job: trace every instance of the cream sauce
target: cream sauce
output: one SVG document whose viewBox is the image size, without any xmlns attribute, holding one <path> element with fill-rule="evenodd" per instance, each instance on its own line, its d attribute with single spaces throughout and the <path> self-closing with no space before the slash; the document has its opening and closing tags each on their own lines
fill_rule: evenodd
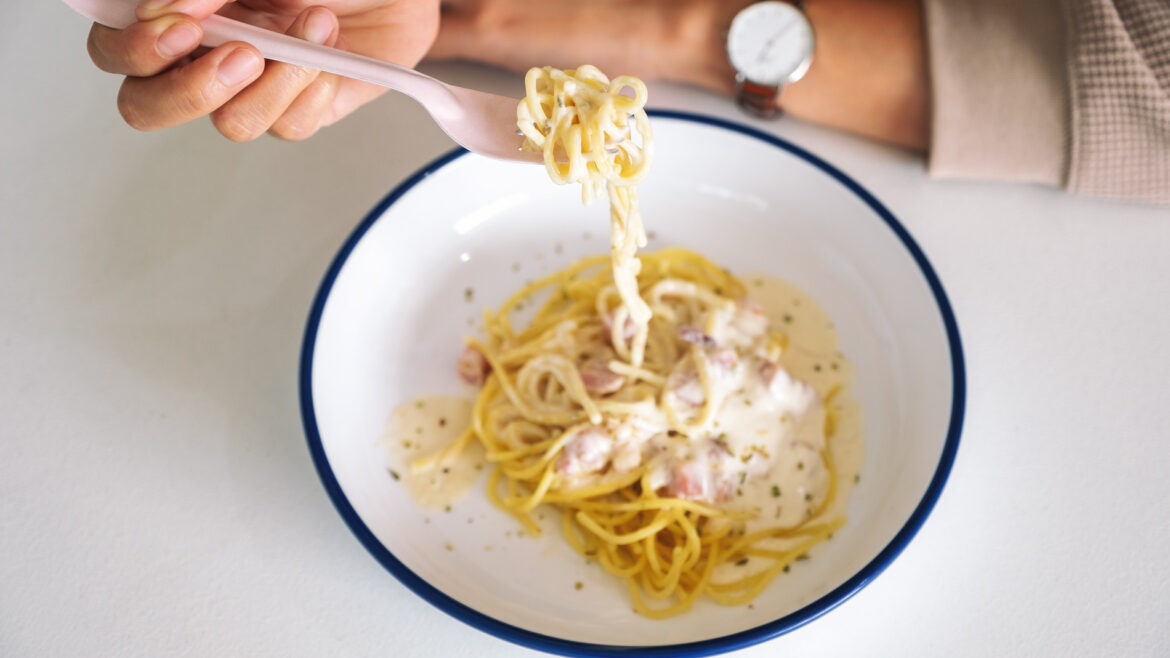
<svg viewBox="0 0 1170 658">
<path fill-rule="evenodd" d="M 412 462 L 435 454 L 456 441 L 471 423 L 473 403 L 467 398 L 431 396 L 408 401 L 393 410 L 387 422 L 381 441 L 386 450 L 388 475 L 407 487 L 412 498 L 421 508 L 431 510 L 444 510 L 455 504 L 465 496 L 485 469 L 483 448 L 478 441 L 472 440 L 462 451 L 429 468 L 411 468 Z"/>
<path fill-rule="evenodd" d="M 814 413 L 806 413 L 792 437 L 776 455 L 768 476 L 747 481 L 736 504 L 758 511 L 759 515 L 751 525 L 760 527 L 793 525 L 801 521 L 823 501 L 828 492 L 829 475 L 820 455 L 828 428 L 828 445 L 837 474 L 837 488 L 832 502 L 823 514 L 827 521 L 841 516 L 860 470 L 864 454 L 861 408 L 850 392 L 854 374 L 852 366 L 839 351 L 837 335 L 831 319 L 816 300 L 792 284 L 769 276 L 746 277 L 749 298 L 761 305 L 768 318 L 770 329 L 787 335 L 788 341 L 779 362 L 792 378 L 805 382 L 816 392 L 819 403 Z M 826 427 L 826 413 L 831 419 Z M 726 424 L 721 417 L 721 429 Z"/>
</svg>

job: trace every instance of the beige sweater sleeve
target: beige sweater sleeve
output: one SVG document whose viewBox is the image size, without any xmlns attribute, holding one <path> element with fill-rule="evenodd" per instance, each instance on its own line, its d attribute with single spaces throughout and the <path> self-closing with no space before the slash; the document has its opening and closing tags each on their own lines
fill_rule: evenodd
<svg viewBox="0 0 1170 658">
<path fill-rule="evenodd" d="M 1065 69 L 1065 24 L 1059 0 L 924 0 L 931 84 L 932 114 L 929 173 L 942 177 L 997 179 L 1064 184 L 1069 138 L 1068 90 Z"/>
<path fill-rule="evenodd" d="M 932 90 L 932 143 L 928 170 L 935 176 L 1029 181 L 1060 185 L 1076 193 L 1170 204 L 1170 0 L 924 0 Z"/>
</svg>

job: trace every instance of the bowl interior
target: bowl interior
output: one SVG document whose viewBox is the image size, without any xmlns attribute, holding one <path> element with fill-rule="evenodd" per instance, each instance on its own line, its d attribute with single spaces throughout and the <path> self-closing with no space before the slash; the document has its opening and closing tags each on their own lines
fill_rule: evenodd
<svg viewBox="0 0 1170 658">
<path fill-rule="evenodd" d="M 947 332 L 948 311 L 908 246 L 859 194 L 808 160 L 754 135 L 680 117 L 655 116 L 656 155 L 652 172 L 639 191 L 652 249 L 670 245 L 688 246 L 738 274 L 765 273 L 789 280 L 819 299 L 835 322 L 844 354 L 856 367 L 855 394 L 864 412 L 866 461 L 848 507 L 848 524 L 804 562 L 771 584 L 749 609 L 700 601 L 690 613 L 660 622 L 633 614 L 624 584 L 576 555 L 556 530 L 538 538 L 516 536 L 519 525 L 485 500 L 482 481 L 450 512 L 427 512 L 413 504 L 405 488 L 388 475 L 381 437 L 390 412 L 399 403 L 429 394 L 474 395 L 455 375 L 453 363 L 485 307 L 495 307 L 527 281 L 608 249 L 607 210 L 603 202 L 582 208 L 576 188 L 552 186 L 541 168 L 468 156 L 455 157 L 412 185 L 362 226 L 325 283 L 307 342 L 306 415 L 311 444 L 318 439 L 323 479 L 334 478 L 356 520 L 368 530 L 367 545 L 405 583 L 457 616 L 507 637 L 516 629 L 569 641 L 641 646 L 699 642 L 763 627 L 771 635 L 803 622 L 848 596 L 884 566 L 922 519 L 953 456 L 961 398 L 957 336 Z"/>
</svg>

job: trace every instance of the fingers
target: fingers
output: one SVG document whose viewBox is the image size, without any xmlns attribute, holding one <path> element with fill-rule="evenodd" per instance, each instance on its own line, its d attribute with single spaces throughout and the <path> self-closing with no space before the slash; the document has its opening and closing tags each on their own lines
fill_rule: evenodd
<svg viewBox="0 0 1170 658">
<path fill-rule="evenodd" d="M 265 64 L 258 51 L 248 44 L 233 42 L 219 47 L 183 66 L 149 78 L 129 77 L 124 81 L 118 97 L 118 107 L 125 121 L 134 128 L 146 131 L 156 130 L 180 124 L 208 114 L 220 107 L 261 75 Z"/>
<path fill-rule="evenodd" d="M 149 21 L 134 23 L 122 31 L 95 24 L 91 30 L 87 46 L 92 60 L 100 69 L 111 73 L 134 76 L 152 76 L 164 70 L 181 58 L 189 54 L 198 46 L 203 35 L 202 27 L 194 20 L 184 15 L 172 15 Z"/>
<path fill-rule="evenodd" d="M 150 76 L 159 73 L 190 53 L 199 45 L 203 32 L 198 21 L 214 13 L 230 0 L 145 0 L 135 9 L 139 21 L 122 30 L 118 30 L 95 24 L 91 30 L 87 46 L 92 60 L 102 70 L 113 73 L 134 76 Z"/>
<path fill-rule="evenodd" d="M 136 15 L 139 21 L 148 21 L 170 14 L 184 14 L 200 20 L 215 13 L 226 4 L 235 2 L 235 0 L 142 0 L 136 9 Z"/>
<path fill-rule="evenodd" d="M 290 139 L 304 139 L 316 132 L 322 116 L 335 97 L 337 90 L 336 76 L 321 75 L 318 71 L 278 62 L 269 62 L 260 78 L 211 114 L 212 121 L 220 132 L 233 141 L 249 141 L 262 135 L 271 129 L 275 135 Z M 339 25 L 334 13 L 323 7 L 313 7 L 302 12 L 289 27 L 288 34 L 311 42 L 332 45 L 338 40 Z"/>
<path fill-rule="evenodd" d="M 295 141 L 306 139 L 328 124 L 326 119 L 331 119 L 342 80 L 338 76 L 323 73 L 296 98 L 281 117 L 276 120 L 268 132 L 278 138 Z"/>
</svg>

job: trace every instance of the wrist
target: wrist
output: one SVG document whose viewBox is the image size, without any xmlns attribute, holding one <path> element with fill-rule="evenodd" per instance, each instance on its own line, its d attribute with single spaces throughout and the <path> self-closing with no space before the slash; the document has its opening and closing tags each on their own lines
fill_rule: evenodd
<svg viewBox="0 0 1170 658">
<path fill-rule="evenodd" d="M 663 13 L 667 18 L 664 34 L 665 51 L 668 55 L 665 69 L 661 73 L 661 77 L 731 95 L 735 88 L 735 72 L 731 65 L 726 52 L 726 36 L 732 20 L 739 10 L 751 4 L 752 0 L 740 0 L 733 2 L 723 2 L 719 0 L 665 0 Z"/>
</svg>

